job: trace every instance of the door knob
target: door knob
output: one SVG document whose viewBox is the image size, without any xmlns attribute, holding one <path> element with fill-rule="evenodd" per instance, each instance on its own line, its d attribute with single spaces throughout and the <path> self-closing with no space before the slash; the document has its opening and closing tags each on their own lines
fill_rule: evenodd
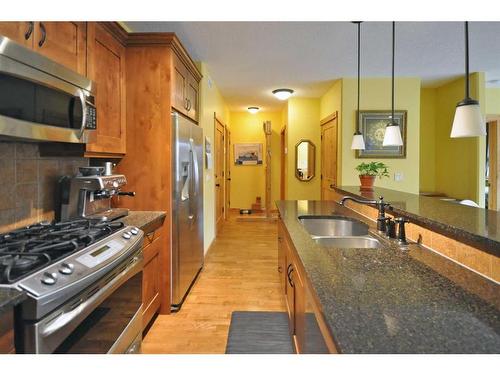
<svg viewBox="0 0 500 375">
<path fill-rule="evenodd" d="M 214 185 L 217 187 L 220 187 L 220 184 L 218 183 Z"/>
</svg>

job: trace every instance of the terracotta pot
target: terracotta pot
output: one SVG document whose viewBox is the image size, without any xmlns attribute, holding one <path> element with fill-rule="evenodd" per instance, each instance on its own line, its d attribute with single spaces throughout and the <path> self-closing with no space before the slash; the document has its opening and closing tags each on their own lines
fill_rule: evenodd
<svg viewBox="0 0 500 375">
<path fill-rule="evenodd" d="M 364 175 L 359 175 L 360 183 L 361 183 L 360 190 L 363 191 L 373 191 L 373 187 L 376 176 Z"/>
</svg>

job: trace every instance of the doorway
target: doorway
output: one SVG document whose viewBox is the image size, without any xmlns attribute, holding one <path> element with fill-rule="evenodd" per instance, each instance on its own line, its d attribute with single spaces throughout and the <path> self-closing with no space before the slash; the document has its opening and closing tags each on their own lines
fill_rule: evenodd
<svg viewBox="0 0 500 375">
<path fill-rule="evenodd" d="M 224 218 L 226 221 L 229 217 L 230 209 L 230 201 L 231 173 L 230 169 L 231 161 L 231 157 L 230 153 L 231 147 L 231 133 L 228 127 L 225 127 L 224 149 L 225 157 L 225 162 L 224 171 L 225 181 L 224 194 L 225 198 L 224 200 L 225 204 L 224 213 Z"/>
<path fill-rule="evenodd" d="M 486 156 L 486 187 L 485 191 L 486 195 L 486 200 L 485 204 L 487 209 L 494 210 L 498 210 L 500 201 L 499 192 L 500 194 L 499 179 L 500 167 L 498 162 L 499 146 L 499 140 L 500 136 L 498 126 L 499 128 L 499 120 L 487 121 Z"/>
<path fill-rule="evenodd" d="M 285 201 L 286 189 L 286 156 L 287 152 L 286 145 L 286 123 L 280 133 L 280 199 Z"/>
<path fill-rule="evenodd" d="M 224 203 L 224 163 L 225 165 L 224 139 L 225 127 L 221 121 L 214 114 L 215 130 L 215 148 L 214 152 L 215 158 L 214 168 L 215 190 L 215 213 L 216 231 L 216 235 L 219 233 L 223 223 L 225 214 Z"/>
<path fill-rule="evenodd" d="M 320 121 L 321 131 L 321 200 L 333 200 L 335 196 L 335 192 L 334 187 L 337 186 L 337 165 L 338 151 L 337 153 L 338 112 L 336 112 L 328 116 Z"/>
</svg>

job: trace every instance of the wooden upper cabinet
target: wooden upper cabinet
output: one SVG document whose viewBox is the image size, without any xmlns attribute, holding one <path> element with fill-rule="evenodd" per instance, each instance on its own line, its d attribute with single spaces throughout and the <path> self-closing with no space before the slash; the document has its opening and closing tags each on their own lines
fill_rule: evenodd
<svg viewBox="0 0 500 375">
<path fill-rule="evenodd" d="M 195 121 L 198 121 L 199 111 L 199 82 L 200 78 L 197 79 L 195 76 L 174 51 L 172 54 L 172 91 L 171 93 L 172 107 L 181 113 L 189 117 Z"/>
<path fill-rule="evenodd" d="M 36 22 L 33 34 L 33 49 L 37 52 L 77 72 L 83 75 L 86 75 L 86 50 L 87 24 L 84 22 Z"/>
<path fill-rule="evenodd" d="M 125 101 L 125 47 L 99 23 L 88 23 L 88 77 L 96 82 L 97 138 L 95 143 L 87 144 L 87 152 L 101 154 L 105 156 L 111 154 L 125 154 L 126 148 L 126 140 L 125 136 L 126 126 Z"/>
<path fill-rule="evenodd" d="M 0 35 L 7 37 L 20 44 L 26 47 L 31 49 L 33 45 L 33 36 L 34 32 L 35 24 L 34 22 L 0 22 Z"/>
</svg>

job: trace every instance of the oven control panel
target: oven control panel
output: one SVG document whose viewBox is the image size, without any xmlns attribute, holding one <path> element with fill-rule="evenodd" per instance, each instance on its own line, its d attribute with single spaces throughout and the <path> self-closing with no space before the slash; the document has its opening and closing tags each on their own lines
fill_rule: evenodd
<svg viewBox="0 0 500 375">
<path fill-rule="evenodd" d="M 126 256 L 140 246 L 143 236 L 143 232 L 137 228 L 128 226 L 114 233 L 110 236 L 57 262 L 21 281 L 18 286 L 37 297 L 62 289 L 78 282 L 83 279 L 96 275 L 108 265 Z"/>
</svg>

